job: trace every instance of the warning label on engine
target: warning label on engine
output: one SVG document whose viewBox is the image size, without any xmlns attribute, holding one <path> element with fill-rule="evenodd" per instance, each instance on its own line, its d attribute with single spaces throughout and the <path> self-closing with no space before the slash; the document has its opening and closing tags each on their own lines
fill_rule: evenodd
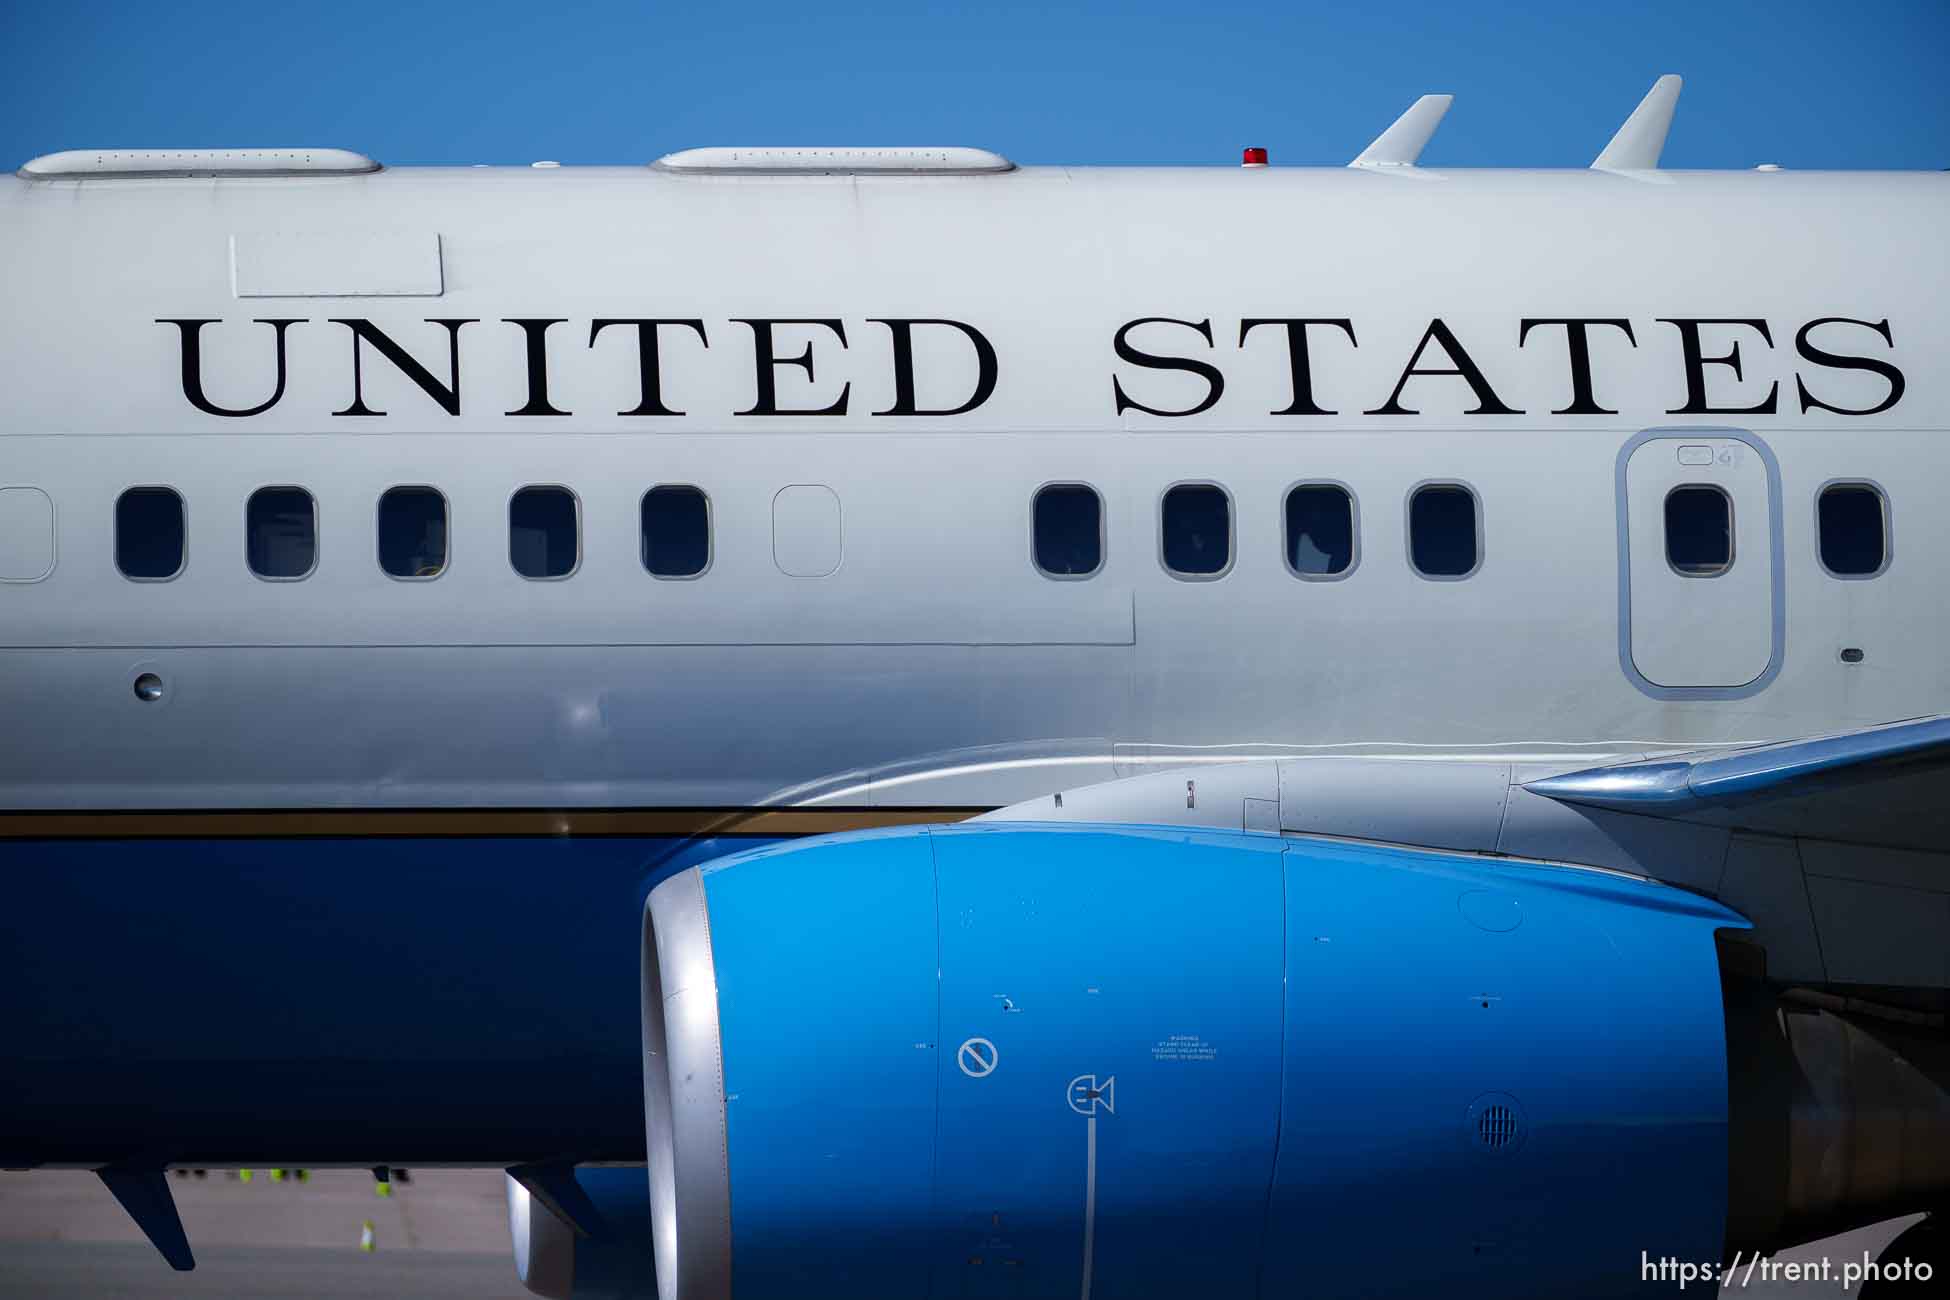
<svg viewBox="0 0 1950 1300">
<path fill-rule="evenodd" d="M 1217 1049 L 1197 1034 L 1172 1035 L 1154 1044 L 1151 1057 L 1157 1061 L 1210 1061 L 1216 1059 Z"/>
</svg>

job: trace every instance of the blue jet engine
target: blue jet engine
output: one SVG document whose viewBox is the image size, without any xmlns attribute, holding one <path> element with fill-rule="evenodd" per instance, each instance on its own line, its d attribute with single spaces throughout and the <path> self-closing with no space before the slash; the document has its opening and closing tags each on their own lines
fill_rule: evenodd
<svg viewBox="0 0 1950 1300">
<path fill-rule="evenodd" d="M 1161 828 L 987 824 L 850 835 L 776 845 L 681 871 L 652 891 L 645 922 L 644 1047 L 651 1237 L 663 1300 L 915 1297 L 1642 1296 L 1661 1292 L 1647 1262 L 1720 1260 L 1729 1225 L 1729 1051 L 1721 950 L 1747 922 L 1710 900 L 1622 873 L 1340 842 Z"/>
</svg>

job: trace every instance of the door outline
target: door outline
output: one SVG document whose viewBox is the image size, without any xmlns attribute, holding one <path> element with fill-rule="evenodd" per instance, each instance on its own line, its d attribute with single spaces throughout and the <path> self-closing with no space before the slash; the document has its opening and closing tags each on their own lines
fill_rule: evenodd
<svg viewBox="0 0 1950 1300">
<path fill-rule="evenodd" d="M 1764 441 L 1749 431 L 1728 427 L 1666 426 L 1644 430 L 1626 441 L 1615 461 L 1615 504 L 1617 535 L 1618 635 L 1619 664 L 1626 678 L 1643 694 L 1660 700 L 1740 699 L 1749 697 L 1766 688 L 1777 676 L 1784 660 L 1786 621 L 1782 491 L 1778 460 Z M 1655 438 L 1709 437 L 1735 440 L 1750 446 L 1764 466 L 1767 481 L 1771 625 L 1770 656 L 1766 668 L 1750 682 L 1735 686 L 1666 687 L 1651 682 L 1637 669 L 1632 653 L 1631 566 L 1627 464 L 1634 451 Z"/>
</svg>

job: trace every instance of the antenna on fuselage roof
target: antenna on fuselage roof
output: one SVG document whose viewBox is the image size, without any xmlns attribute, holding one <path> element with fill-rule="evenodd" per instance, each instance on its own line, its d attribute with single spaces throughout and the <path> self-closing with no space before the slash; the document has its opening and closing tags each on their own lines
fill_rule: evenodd
<svg viewBox="0 0 1950 1300">
<path fill-rule="evenodd" d="M 1350 163 L 1349 167 L 1412 167 L 1453 102 L 1453 96 L 1448 94 L 1431 94 L 1422 96 Z"/>
<path fill-rule="evenodd" d="M 1648 170 L 1657 168 L 1683 82 L 1679 75 L 1667 74 L 1660 77 L 1590 166 L 1595 169 L 1618 170 Z"/>
</svg>

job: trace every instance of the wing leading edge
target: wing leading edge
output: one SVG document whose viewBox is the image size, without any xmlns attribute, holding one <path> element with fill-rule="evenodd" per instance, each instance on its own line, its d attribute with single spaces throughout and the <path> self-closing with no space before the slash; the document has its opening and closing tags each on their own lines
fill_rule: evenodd
<svg viewBox="0 0 1950 1300">
<path fill-rule="evenodd" d="M 1787 835 L 1932 850 L 1950 849 L 1950 715 L 1938 715 L 1832 735 L 1742 749 L 1663 758 L 1581 770 L 1527 782 L 1524 790 L 1564 803 L 1640 815 L 1759 830 Z"/>
</svg>

